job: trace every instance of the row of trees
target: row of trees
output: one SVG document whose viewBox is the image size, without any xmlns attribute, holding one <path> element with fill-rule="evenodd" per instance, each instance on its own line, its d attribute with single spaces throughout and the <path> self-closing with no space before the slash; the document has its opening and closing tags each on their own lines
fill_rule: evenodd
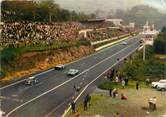
<svg viewBox="0 0 166 117">
<path fill-rule="evenodd" d="M 163 28 L 157 38 L 154 43 L 154 51 L 159 54 L 166 54 L 166 27 L 163 27 Z"/>
<path fill-rule="evenodd" d="M 6 0 L 4 2 L 3 0 L 1 5 L 2 17 L 2 21 L 42 21 L 46 22 L 57 21 L 76 21 L 85 20 L 89 17 L 83 13 L 76 13 L 75 11 L 71 11 L 64 9 L 60 8 L 60 6 L 53 1 L 55 0 L 42 0 L 38 1 L 30 0 L 32 1 L 26 0 L 10 1 Z"/>
</svg>

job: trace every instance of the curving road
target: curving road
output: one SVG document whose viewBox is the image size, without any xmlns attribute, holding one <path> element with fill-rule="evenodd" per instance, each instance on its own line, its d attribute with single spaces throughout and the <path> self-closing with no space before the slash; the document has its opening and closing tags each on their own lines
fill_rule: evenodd
<svg viewBox="0 0 166 117">
<path fill-rule="evenodd" d="M 38 85 L 34 86 L 25 86 L 24 84 L 24 80 L 18 81 L 14 83 L 7 86 L 1 88 L 1 98 L 0 96 L 1 102 L 1 109 L 5 112 L 5 116 L 14 117 L 37 117 L 52 116 L 56 117 L 62 115 L 63 112 L 69 102 L 71 97 L 74 95 L 79 95 L 79 93 L 75 93 L 73 89 L 74 84 L 75 85 L 83 87 L 97 78 L 109 68 L 114 65 L 117 64 L 117 58 L 118 58 L 122 59 L 128 55 L 133 53 L 140 45 L 139 41 L 140 39 L 140 35 L 137 36 L 133 37 L 132 37 L 127 40 L 128 45 L 123 45 L 119 43 L 108 48 L 104 49 L 89 56 L 83 58 L 74 62 L 67 64 L 66 69 L 61 71 L 58 71 L 51 69 L 48 71 L 37 75 L 35 76 L 39 78 L 40 83 Z M 67 77 L 66 72 L 71 68 L 80 69 L 80 73 L 77 76 L 73 77 Z"/>
</svg>

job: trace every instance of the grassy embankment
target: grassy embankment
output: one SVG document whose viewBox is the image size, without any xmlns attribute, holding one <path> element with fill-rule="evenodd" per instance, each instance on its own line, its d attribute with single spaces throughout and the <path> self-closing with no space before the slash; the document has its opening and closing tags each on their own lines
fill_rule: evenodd
<svg viewBox="0 0 166 117">
<path fill-rule="evenodd" d="M 68 117 L 76 117 L 77 114 L 81 115 L 81 117 L 94 117 L 98 115 L 100 117 L 114 117 L 115 113 L 118 112 L 125 117 L 158 117 L 162 115 L 166 114 L 166 103 L 165 99 L 166 93 L 162 92 L 159 92 L 153 89 L 147 88 L 141 88 L 140 90 L 136 91 L 135 89 L 131 88 L 127 88 L 123 89 L 119 89 L 119 93 L 123 92 L 124 94 L 128 96 L 128 99 L 126 100 L 121 100 L 119 96 L 115 98 L 111 98 L 108 91 L 105 91 L 97 89 L 97 90 L 93 92 L 91 100 L 91 105 L 89 110 L 85 112 L 83 109 L 83 100 L 81 103 L 77 104 L 77 108 L 78 112 L 73 114 L 71 111 L 65 116 Z M 153 112 L 148 110 L 148 99 L 153 96 L 156 96 L 157 98 L 157 110 Z"/>
<path fill-rule="evenodd" d="M 0 53 L 1 61 L 1 79 L 0 81 L 3 82 L 9 81 L 12 79 L 27 75 L 39 71 L 47 69 L 56 65 L 56 64 L 69 62 L 73 60 L 89 54 L 93 52 L 93 48 L 90 46 L 90 42 L 85 40 L 80 40 L 82 41 L 72 41 L 60 42 L 56 42 L 51 45 L 39 44 L 34 46 L 32 45 L 24 46 L 16 48 L 12 47 L 3 49 Z"/>
</svg>

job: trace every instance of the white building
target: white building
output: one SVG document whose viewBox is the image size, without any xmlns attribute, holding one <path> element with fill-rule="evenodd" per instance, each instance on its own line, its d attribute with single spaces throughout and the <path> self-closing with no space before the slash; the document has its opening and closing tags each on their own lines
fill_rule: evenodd
<svg viewBox="0 0 166 117">
<path fill-rule="evenodd" d="M 130 29 L 131 28 L 135 28 L 135 24 L 136 23 L 132 22 L 130 23 L 129 24 Z"/>
<path fill-rule="evenodd" d="M 142 37 L 143 35 L 142 39 L 146 45 L 153 45 L 154 41 L 154 37 L 155 39 L 156 37 L 159 33 L 159 31 L 155 30 L 154 25 L 154 24 L 151 26 L 150 27 L 148 20 L 144 26 L 143 27 L 143 28 Z"/>
<path fill-rule="evenodd" d="M 123 22 L 123 20 L 121 19 L 106 19 L 107 22 L 111 22 L 116 26 L 121 26 Z"/>
</svg>

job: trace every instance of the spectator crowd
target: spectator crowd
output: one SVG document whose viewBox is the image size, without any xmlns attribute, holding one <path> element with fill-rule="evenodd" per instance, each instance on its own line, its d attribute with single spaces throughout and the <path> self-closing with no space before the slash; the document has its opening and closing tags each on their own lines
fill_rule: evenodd
<svg viewBox="0 0 166 117">
<path fill-rule="evenodd" d="M 13 45 L 11 46 L 16 46 L 22 44 L 24 45 L 29 44 L 46 43 L 50 43 L 56 40 L 60 41 L 61 40 L 67 40 L 76 39 L 78 38 L 78 34 L 77 34 L 81 27 L 81 24 L 80 24 L 76 22 L 57 23 L 32 23 L 20 22 L 17 22 L 13 23 L 6 23 L 1 25 L 1 43 L 0 41 L 1 46 L 7 47 Z"/>
<path fill-rule="evenodd" d="M 0 24 L 1 30 L 0 29 L 1 34 L 0 45 L 2 48 L 7 47 L 16 47 L 29 45 L 44 44 L 50 44 L 56 41 L 76 40 L 82 39 L 81 34 L 80 36 L 78 32 L 81 30 L 90 28 L 94 30 L 87 32 L 87 37 L 83 39 L 87 39 L 91 41 L 96 41 L 105 39 L 124 34 L 129 32 L 127 29 L 127 31 L 123 29 L 124 30 L 114 29 L 109 29 L 110 24 L 109 26 L 107 23 L 102 23 L 102 27 L 98 27 L 97 28 L 98 24 L 93 24 L 93 28 L 91 24 L 88 24 L 87 26 L 87 24 L 79 22 L 67 22 L 57 23 L 51 22 L 53 23 L 29 22 L 16 22 L 12 23 L 6 23 Z"/>
</svg>

